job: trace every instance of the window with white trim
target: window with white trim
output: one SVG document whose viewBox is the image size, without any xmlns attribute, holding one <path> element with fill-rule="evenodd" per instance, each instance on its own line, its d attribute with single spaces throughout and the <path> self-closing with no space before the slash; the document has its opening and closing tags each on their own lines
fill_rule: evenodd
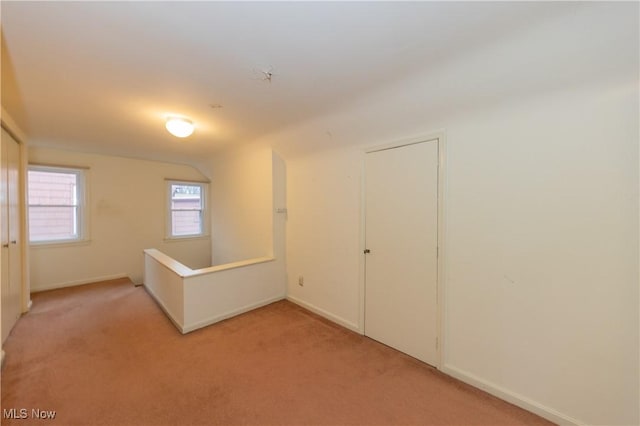
<svg viewBox="0 0 640 426">
<path fill-rule="evenodd" d="M 206 235 L 206 195 L 208 186 L 206 183 L 174 181 L 167 181 L 168 203 L 167 238 L 182 238 L 203 236 Z"/>
<path fill-rule="evenodd" d="M 29 238 L 31 243 L 55 243 L 80 241 L 84 239 L 84 226 L 85 174 L 83 169 L 30 165 L 28 171 Z"/>
</svg>

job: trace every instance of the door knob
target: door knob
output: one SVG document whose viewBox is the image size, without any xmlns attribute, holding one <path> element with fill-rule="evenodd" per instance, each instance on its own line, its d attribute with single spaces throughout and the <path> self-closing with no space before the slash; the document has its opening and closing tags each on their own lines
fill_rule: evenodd
<svg viewBox="0 0 640 426">
<path fill-rule="evenodd" d="M 365 249 L 364 252 L 364 254 L 369 254 L 370 252 L 370 250 L 369 249 Z"/>
<path fill-rule="evenodd" d="M 7 243 L 5 244 L 3 244 L 2 247 L 4 248 L 8 248 L 9 246 L 9 244 Z"/>
<path fill-rule="evenodd" d="M 16 240 L 12 240 L 11 243 L 12 244 L 17 244 L 17 241 Z"/>
</svg>

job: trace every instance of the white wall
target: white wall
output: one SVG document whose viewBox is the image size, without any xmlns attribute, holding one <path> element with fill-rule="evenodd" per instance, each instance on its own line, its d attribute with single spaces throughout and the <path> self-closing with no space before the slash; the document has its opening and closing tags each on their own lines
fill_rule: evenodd
<svg viewBox="0 0 640 426">
<path fill-rule="evenodd" d="M 272 151 L 269 147 L 236 150 L 216 155 L 211 161 L 210 168 L 212 201 L 211 205 L 212 237 L 212 265 L 217 265 L 254 258 L 273 255 L 273 193 L 272 182 L 273 164 Z"/>
<path fill-rule="evenodd" d="M 143 268 L 143 249 L 156 248 L 194 269 L 210 266 L 211 248 L 210 238 L 165 241 L 165 219 L 166 187 L 165 179 L 207 180 L 202 174 L 190 166 L 31 147 L 29 153 L 29 162 L 56 165 L 88 167 L 89 225 L 89 242 L 85 244 L 46 246 L 31 246 L 30 253 L 31 288 L 35 291 L 95 281 L 118 276 L 128 276 L 136 283 L 142 282 Z"/>
<path fill-rule="evenodd" d="M 359 329 L 359 308 L 360 302 L 358 282 L 361 249 L 360 244 L 360 216 L 362 151 L 356 148 L 347 148 L 317 153 L 287 161 L 287 200 L 288 213 L 287 232 L 288 298 L 328 317 L 344 326 L 353 329 Z M 302 275 L 304 279 L 304 286 L 298 286 L 298 279 Z"/>
<path fill-rule="evenodd" d="M 445 303 L 446 345 L 445 367 L 468 377 L 473 376 L 581 422 L 593 424 L 633 424 L 638 422 L 638 282 L 637 135 L 638 117 L 637 98 L 630 88 L 613 88 L 609 90 L 565 93 L 499 109 L 448 126 L 449 160 Z"/>
<path fill-rule="evenodd" d="M 288 214 L 287 239 L 288 295 L 348 326 L 360 327 L 361 221 L 362 147 L 400 140 L 444 129 L 447 143 L 445 264 L 443 281 L 445 336 L 442 369 L 559 422 L 597 424 L 639 424 L 638 193 L 638 4 L 576 4 L 572 12 L 483 48 L 472 55 L 426 71 L 340 110 L 258 141 L 275 147 L 287 160 Z M 304 275 L 305 287 L 297 286 L 298 275 Z"/>
</svg>

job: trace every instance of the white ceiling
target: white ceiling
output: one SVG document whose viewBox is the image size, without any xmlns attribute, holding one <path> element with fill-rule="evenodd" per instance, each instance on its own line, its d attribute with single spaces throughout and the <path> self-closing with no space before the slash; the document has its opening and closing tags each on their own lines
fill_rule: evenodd
<svg viewBox="0 0 640 426">
<path fill-rule="evenodd" d="M 331 111 L 413 74 L 513 33 L 568 6 L 555 3 L 317 2 L 2 2 L 1 18 L 3 37 L 3 105 L 26 131 L 32 145 L 185 163 L 193 163 L 218 149 L 247 142 Z M 186 115 L 196 123 L 196 134 L 184 140 L 168 135 L 163 126 L 167 114 Z M 267 71 L 274 73 L 270 83 L 262 78 Z"/>
</svg>

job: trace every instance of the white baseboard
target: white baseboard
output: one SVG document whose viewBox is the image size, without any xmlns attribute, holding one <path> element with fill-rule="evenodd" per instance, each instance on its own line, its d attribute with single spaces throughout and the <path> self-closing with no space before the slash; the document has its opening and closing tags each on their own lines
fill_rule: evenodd
<svg viewBox="0 0 640 426">
<path fill-rule="evenodd" d="M 355 332 L 360 334 L 364 334 L 364 331 L 356 324 L 330 313 L 323 309 L 319 308 L 314 305 L 289 295 L 287 295 L 286 299 L 327 319 Z"/>
<path fill-rule="evenodd" d="M 463 370 L 459 369 L 446 363 L 441 370 L 444 373 L 473 386 L 510 403 L 540 416 L 550 421 L 560 425 L 571 425 L 580 426 L 585 425 L 585 423 L 565 415 L 528 398 L 511 391 L 493 383 L 489 382 Z"/>
<path fill-rule="evenodd" d="M 23 310 L 22 314 L 26 314 L 27 313 L 31 310 L 33 303 L 34 302 L 30 299 L 28 302 L 25 310 Z"/>
<path fill-rule="evenodd" d="M 185 326 L 181 328 L 183 334 L 185 334 L 221 321 L 250 311 L 284 299 L 284 295 L 277 296 L 267 299 L 226 312 Z"/>
<path fill-rule="evenodd" d="M 44 286 L 34 287 L 31 288 L 31 292 L 34 293 L 51 290 L 94 283 L 98 282 L 111 280 L 124 278 L 128 278 L 128 274 L 124 273 L 117 274 L 104 276 L 95 277 L 87 279 L 52 284 Z"/>
</svg>

